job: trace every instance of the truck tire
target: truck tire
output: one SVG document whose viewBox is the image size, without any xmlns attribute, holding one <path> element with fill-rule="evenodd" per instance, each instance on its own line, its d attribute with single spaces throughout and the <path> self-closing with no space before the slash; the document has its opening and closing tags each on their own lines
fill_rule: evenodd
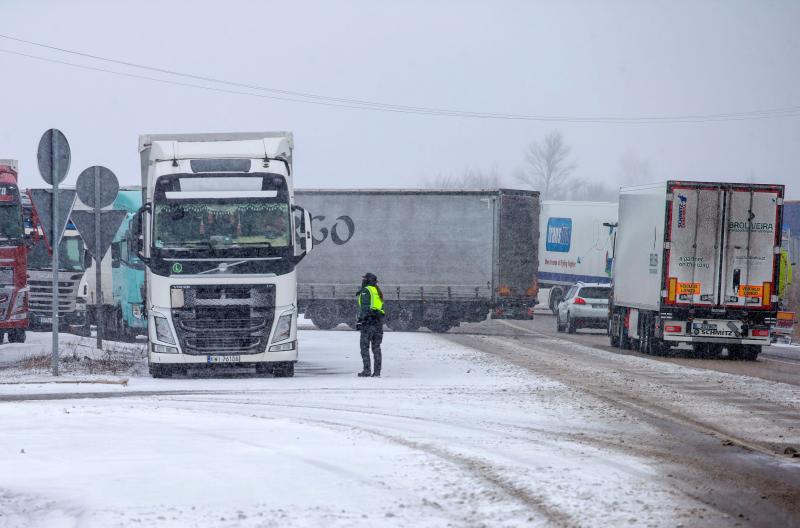
<svg viewBox="0 0 800 528">
<path fill-rule="evenodd" d="M 728 348 L 728 359 L 744 361 L 755 361 L 761 350 L 761 346 L 755 345 L 730 345 Z"/>
<path fill-rule="evenodd" d="M 2 344 L 4 340 L 5 336 L 5 332 L 0 332 L 0 344 Z"/>
<path fill-rule="evenodd" d="M 170 368 L 166 366 L 157 364 L 152 364 L 149 366 L 149 370 L 151 377 L 156 378 L 162 378 L 171 377 L 172 372 Z"/>
<path fill-rule="evenodd" d="M 335 306 L 327 303 L 319 303 L 309 310 L 309 317 L 317 328 L 323 330 L 329 330 L 335 328 L 340 323 L 338 311 Z"/>
<path fill-rule="evenodd" d="M 571 334 L 575 334 L 577 329 L 577 325 L 573 319 L 571 317 L 569 313 L 567 313 L 566 329 L 567 333 Z"/>
<path fill-rule="evenodd" d="M 24 343 L 26 340 L 26 331 L 23 329 L 13 329 L 8 332 L 8 339 L 9 343 Z"/>
<path fill-rule="evenodd" d="M 609 338 L 609 342 L 610 346 L 615 348 L 619 346 L 619 338 L 617 334 L 615 334 L 616 320 L 616 315 L 612 313 L 609 318 L 608 324 L 607 331 Z"/>
<path fill-rule="evenodd" d="M 448 322 L 444 321 L 440 321 L 438 322 L 430 322 L 426 323 L 426 327 L 430 330 L 435 333 L 445 333 L 451 329 L 452 327 Z"/>
<path fill-rule="evenodd" d="M 294 362 L 284 362 L 282 363 L 278 363 L 273 366 L 272 371 L 274 378 L 293 377 L 294 375 Z"/>
<path fill-rule="evenodd" d="M 390 310 L 386 323 L 389 328 L 394 331 L 401 331 L 412 332 L 418 330 L 421 325 L 421 322 L 417 313 L 413 306 L 405 305 L 402 304 Z"/>
<path fill-rule="evenodd" d="M 558 305 L 564 297 L 564 293 L 560 287 L 552 287 L 550 293 L 548 302 L 550 310 L 552 311 L 554 315 L 557 315 L 558 309 Z"/>
</svg>

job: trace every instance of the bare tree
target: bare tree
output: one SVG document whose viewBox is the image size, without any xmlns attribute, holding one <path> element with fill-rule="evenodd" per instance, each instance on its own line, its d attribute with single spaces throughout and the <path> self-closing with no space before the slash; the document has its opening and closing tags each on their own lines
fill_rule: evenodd
<svg viewBox="0 0 800 528">
<path fill-rule="evenodd" d="M 467 168 L 458 176 L 446 176 L 440 175 L 434 178 L 425 180 L 423 185 L 428 188 L 451 189 L 488 189 L 497 188 L 502 186 L 502 178 L 500 177 L 499 170 L 496 165 L 487 171 L 477 168 Z"/>
<path fill-rule="evenodd" d="M 618 202 L 618 189 L 612 186 L 607 186 L 604 182 L 592 181 L 573 180 L 575 183 L 571 187 L 570 192 L 564 197 L 575 201 Z"/>
<path fill-rule="evenodd" d="M 555 199 L 562 198 L 570 193 L 570 186 L 575 182 L 571 182 L 571 175 L 577 165 L 570 159 L 571 148 L 565 144 L 562 134 L 558 131 L 550 131 L 541 142 L 534 142 L 529 145 L 526 154 L 527 166 L 515 175 L 518 180 L 540 191 L 543 198 Z"/>
<path fill-rule="evenodd" d="M 651 170 L 650 163 L 646 160 L 638 155 L 634 150 L 628 149 L 620 158 L 620 180 L 623 185 L 634 185 L 648 182 L 651 177 Z"/>
</svg>

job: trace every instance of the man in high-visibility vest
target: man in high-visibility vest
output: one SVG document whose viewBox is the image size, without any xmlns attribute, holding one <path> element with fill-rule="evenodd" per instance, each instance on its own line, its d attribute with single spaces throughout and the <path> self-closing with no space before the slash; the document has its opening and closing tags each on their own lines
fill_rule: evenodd
<svg viewBox="0 0 800 528">
<path fill-rule="evenodd" d="M 360 349 L 363 362 L 363 370 L 357 376 L 362 377 L 380 377 L 382 360 L 381 351 L 381 344 L 383 336 L 383 321 L 385 313 L 383 307 L 383 293 L 377 285 L 377 276 L 371 273 L 366 273 L 362 278 L 362 286 L 357 295 L 358 313 L 357 327 L 360 331 Z M 374 359 L 374 371 L 370 367 L 370 345 Z"/>
</svg>

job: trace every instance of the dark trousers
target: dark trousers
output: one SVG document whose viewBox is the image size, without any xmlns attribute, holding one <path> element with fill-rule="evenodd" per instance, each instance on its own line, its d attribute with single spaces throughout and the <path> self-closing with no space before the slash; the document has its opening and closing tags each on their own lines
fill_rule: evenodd
<svg viewBox="0 0 800 528">
<path fill-rule="evenodd" d="M 370 321 L 362 325 L 360 331 L 360 347 L 364 370 L 370 371 L 370 356 L 369 351 L 371 346 L 374 359 L 374 372 L 380 373 L 382 360 L 381 349 L 381 344 L 383 336 L 383 326 L 381 321 Z"/>
</svg>

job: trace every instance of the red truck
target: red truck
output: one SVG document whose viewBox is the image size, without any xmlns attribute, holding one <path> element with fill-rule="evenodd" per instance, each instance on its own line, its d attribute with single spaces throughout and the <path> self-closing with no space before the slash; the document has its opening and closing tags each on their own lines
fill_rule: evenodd
<svg viewBox="0 0 800 528">
<path fill-rule="evenodd" d="M 25 341 L 28 322 L 27 252 L 24 231 L 21 202 L 17 181 L 17 165 L 15 160 L 0 160 L 0 344 L 7 333 L 9 342 L 14 343 L 21 343 Z"/>
</svg>

